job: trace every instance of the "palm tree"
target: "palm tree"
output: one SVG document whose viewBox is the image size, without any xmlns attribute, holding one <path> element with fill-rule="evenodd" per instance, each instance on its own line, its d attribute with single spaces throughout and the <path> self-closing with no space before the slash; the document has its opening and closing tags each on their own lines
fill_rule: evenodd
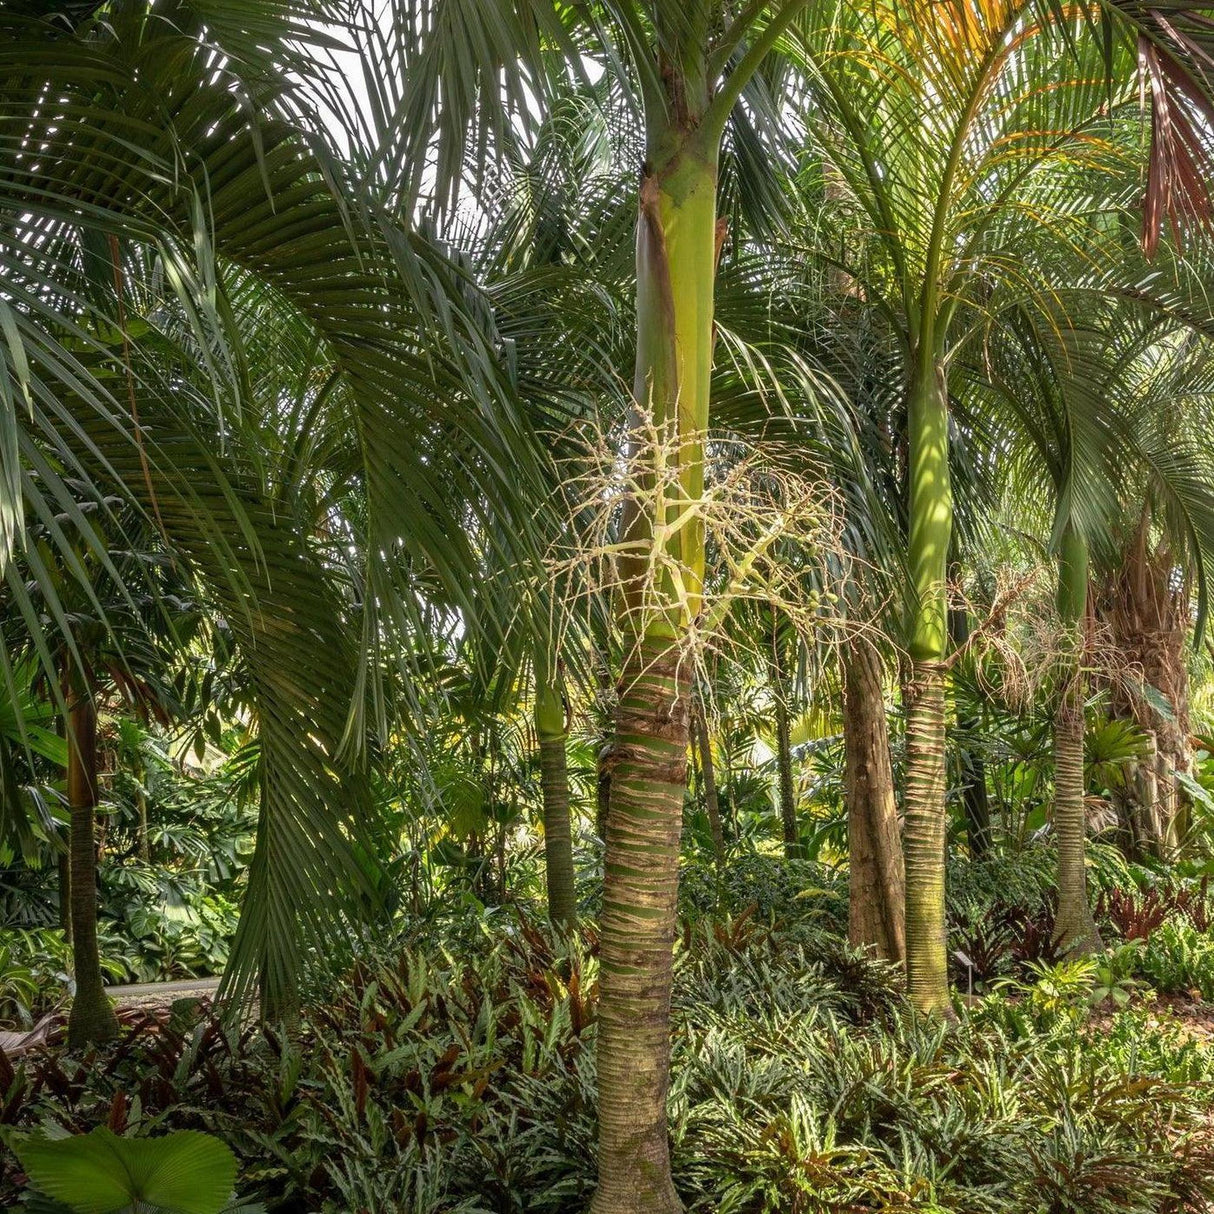
<svg viewBox="0 0 1214 1214">
<path fill-rule="evenodd" d="M 596 1213 L 681 1209 L 670 1174 L 666 1119 L 670 1048 L 669 1012 L 682 803 L 686 774 L 691 662 L 685 645 L 700 604 L 705 540 L 697 517 L 679 526 L 684 505 L 675 499 L 666 517 L 650 518 L 635 510 L 624 532 L 639 570 L 666 560 L 682 571 L 683 594 L 664 576 L 651 588 L 634 579 L 621 613 L 624 642 L 608 824 L 601 949 L 602 985 L 597 1049 L 600 1117 L 599 1185 L 590 1208 Z M 713 0 L 643 4 L 622 1 L 605 6 L 610 65 L 628 64 L 641 100 L 645 143 L 636 224 L 636 351 L 633 393 L 637 408 L 675 444 L 679 493 L 684 503 L 699 501 L 704 485 L 703 441 L 708 424 L 713 344 L 713 287 L 723 230 L 718 221 L 718 165 L 725 128 L 747 85 L 801 5 L 800 0 L 732 6 Z M 500 100 L 493 83 L 503 67 L 527 63 L 536 82 L 545 78 L 538 50 L 541 29 L 558 45 L 569 46 L 570 36 L 559 24 L 567 11 L 541 4 L 527 7 L 528 21 L 504 10 L 473 41 L 436 18 L 445 5 L 419 4 L 424 21 L 406 4 L 406 29 L 427 32 L 403 63 L 418 72 L 409 111 L 437 117 L 440 185 L 453 189 L 462 157 L 448 156 L 444 175 L 444 148 L 463 147 L 475 95 L 485 112 Z M 444 107 L 436 85 L 444 68 L 460 79 L 463 104 Z M 414 153 L 433 140 L 432 127 L 420 121 L 412 132 Z M 500 110 L 489 117 L 498 140 L 507 137 Z M 488 48 L 493 62 L 475 62 L 476 48 Z M 634 450 L 641 467 L 655 453 Z"/>
<path fill-rule="evenodd" d="M 364 735 L 385 699 L 374 685 L 389 666 L 380 649 L 412 627 L 412 583 L 420 567 L 433 574 L 453 600 L 469 604 L 478 559 L 465 538 L 475 504 L 491 498 L 505 517 L 530 474 L 530 439 L 512 428 L 509 385 L 469 313 L 469 285 L 438 250 L 356 193 L 343 164 L 305 127 L 306 99 L 274 65 L 309 66 L 289 54 L 291 39 L 308 39 L 314 5 L 220 6 L 156 6 L 125 0 L 77 26 L 4 12 L 0 117 L 15 149 L 0 171 L 7 300 L 3 341 L 5 462 L 0 557 L 19 539 L 25 511 L 47 519 L 61 509 L 84 547 L 103 556 L 63 479 L 70 474 L 138 507 L 197 576 L 234 631 L 248 662 L 260 731 L 262 806 L 248 896 L 226 984 L 234 996 L 259 979 L 266 1011 L 292 1009 L 304 937 L 316 939 L 369 894 L 365 849 L 357 845 L 368 803 Z M 343 535 L 318 544 L 316 536 L 344 526 L 337 505 L 355 487 L 362 496 L 363 565 L 350 570 Z M 258 359 L 296 350 L 285 384 Z M 505 531 L 518 552 L 530 528 L 524 513 Z M 20 603 L 25 592 L 9 567 L 8 591 Z M 44 474 L 21 482 L 15 470 L 33 463 Z M 52 597 L 51 620 L 71 634 Z M 217 71 L 213 42 L 229 52 Z"/>
<path fill-rule="evenodd" d="M 912 662 L 907 691 L 906 855 L 908 984 L 913 1002 L 922 1012 L 949 1012 L 944 914 L 944 856 L 946 816 L 945 690 L 947 663 L 947 567 L 954 527 L 954 497 L 950 459 L 949 375 L 977 318 L 1004 296 L 1037 305 L 1075 273 L 1076 258 L 1121 260 L 1107 229 L 1089 223 L 1085 206 L 1094 172 L 1126 200 L 1130 187 L 1112 184 L 1136 159 L 1110 112 L 1110 77 L 1114 108 L 1133 105 L 1130 61 L 1115 39 L 1110 63 L 1098 42 L 1062 19 L 1020 3 L 934 6 L 909 27 L 896 9 L 835 7 L 805 27 L 798 52 L 813 100 L 804 120 L 836 179 L 837 211 L 862 216 L 863 238 L 824 250 L 893 329 L 900 343 L 908 447 L 906 456 L 908 593 L 903 642 Z"/>
<path fill-rule="evenodd" d="M 1017 308 L 1001 320 L 1002 339 L 983 341 L 989 353 L 978 395 L 995 393 L 985 412 L 1007 411 L 1009 425 L 993 429 L 994 446 L 1006 453 L 1023 513 L 1034 514 L 1033 502 L 1050 502 L 1052 512 L 1042 520 L 1057 564 L 1057 605 L 1062 647 L 1054 726 L 1055 806 L 1059 901 L 1055 940 L 1064 951 L 1084 954 L 1102 947 L 1086 890 L 1084 740 L 1092 552 L 1102 565 L 1121 556 L 1115 536 L 1124 514 L 1152 495 L 1168 503 L 1163 522 L 1177 552 L 1186 554 L 1201 579 L 1211 541 L 1208 460 L 1181 425 L 1170 425 L 1167 456 L 1160 460 L 1158 413 L 1172 407 L 1177 422 L 1186 384 L 1201 393 L 1209 382 L 1210 346 L 1197 300 L 1184 303 L 1186 267 L 1177 265 L 1171 290 L 1162 289 L 1169 276 L 1156 273 L 1155 298 L 1113 299 L 1109 272 L 1105 270 L 1105 299 L 1090 297 L 1044 324 Z M 1076 313 L 1082 305 L 1089 315 L 1081 320 Z"/>
</svg>

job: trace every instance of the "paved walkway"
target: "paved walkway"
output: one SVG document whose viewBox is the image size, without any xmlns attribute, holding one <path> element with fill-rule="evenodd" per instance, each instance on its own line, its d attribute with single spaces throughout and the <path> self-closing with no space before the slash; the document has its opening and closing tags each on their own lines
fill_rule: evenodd
<svg viewBox="0 0 1214 1214">
<path fill-rule="evenodd" d="M 123 985 L 106 987 L 106 991 L 119 1011 L 132 1010 L 137 1011 L 169 1007 L 175 1000 L 194 997 L 213 997 L 220 983 L 220 977 L 192 978 L 162 982 Z M 52 1012 L 40 1020 L 32 1029 L 24 1031 L 0 1031 L 0 1049 L 11 1058 L 23 1054 L 31 1048 L 46 1041 L 51 1032 L 62 1025 L 62 1013 Z"/>
<path fill-rule="evenodd" d="M 112 986 L 106 988 L 107 993 L 115 1002 L 118 1008 L 153 1006 L 164 1006 L 178 999 L 193 997 L 210 997 L 214 995 L 221 981 L 219 977 L 191 978 L 162 982 Z"/>
</svg>

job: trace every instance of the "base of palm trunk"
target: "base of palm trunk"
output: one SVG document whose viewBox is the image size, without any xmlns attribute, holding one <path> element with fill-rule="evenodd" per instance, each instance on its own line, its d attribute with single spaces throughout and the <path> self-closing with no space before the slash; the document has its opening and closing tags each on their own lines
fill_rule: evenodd
<svg viewBox="0 0 1214 1214">
<path fill-rule="evenodd" d="M 80 1049 L 95 1044 L 116 1039 L 120 1033 L 120 1026 L 112 1005 L 103 991 L 79 993 L 74 998 L 70 1009 L 67 1030 L 67 1045 L 69 1049 Z"/>
<path fill-rule="evenodd" d="M 1103 951 L 1104 945 L 1090 908 L 1085 904 L 1080 907 L 1059 906 L 1054 935 L 1054 944 L 1060 956 L 1067 958 L 1086 956 Z"/>
<path fill-rule="evenodd" d="M 590 1203 L 587 1214 L 669 1214 L 683 1214 L 684 1207 L 672 1183 L 655 1176 L 651 1181 L 639 1176 L 634 1182 L 607 1187 L 601 1182 Z"/>
<path fill-rule="evenodd" d="M 954 1016 L 949 994 L 945 897 L 945 859 L 947 823 L 945 749 L 945 667 L 941 661 L 916 661 L 907 693 L 906 756 L 906 818 L 904 836 L 906 895 L 906 963 L 908 996 L 915 1009 L 921 1013 L 946 1018 Z"/>
</svg>

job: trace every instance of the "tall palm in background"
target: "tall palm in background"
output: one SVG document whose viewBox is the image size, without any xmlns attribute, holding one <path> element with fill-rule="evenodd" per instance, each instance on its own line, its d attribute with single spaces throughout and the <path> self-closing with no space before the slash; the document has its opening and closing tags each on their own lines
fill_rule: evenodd
<svg viewBox="0 0 1214 1214">
<path fill-rule="evenodd" d="M 1161 495 L 1169 504 L 1163 520 L 1178 558 L 1190 560 L 1201 578 L 1212 538 L 1208 531 L 1211 501 L 1205 486 L 1208 460 L 1182 430 L 1175 430 L 1164 459 L 1155 437 L 1159 379 L 1143 378 L 1144 365 L 1170 362 L 1169 347 L 1179 342 L 1188 376 L 1201 383 L 1208 379 L 1208 339 L 1193 328 L 1201 310 L 1196 300 L 1186 307 L 1161 297 L 1149 311 L 1139 300 L 1089 300 L 1092 315 L 1082 324 L 1076 311 L 1041 328 L 1017 310 L 1004 320 L 1004 341 L 987 342 L 986 382 L 975 391 L 996 394 L 988 413 L 1010 413 L 1011 429 L 995 426 L 996 445 L 1011 453 L 1018 498 L 1025 503 L 1049 501 L 1053 513 L 1042 521 L 1059 568 L 1057 601 L 1062 649 L 1054 735 L 1055 793 L 1054 821 L 1059 856 L 1056 938 L 1063 950 L 1089 952 L 1101 943 L 1087 898 L 1084 853 L 1086 825 L 1083 741 L 1088 664 L 1091 660 L 1089 585 L 1093 551 L 1101 564 L 1118 559 L 1117 530 L 1140 493 Z M 1175 391 L 1176 379 L 1166 374 L 1162 378 Z M 1184 326 L 1170 312 L 1185 314 Z"/>
<path fill-rule="evenodd" d="M 1107 229 L 1089 219 L 1092 175 L 1132 183 L 1137 153 L 1118 124 L 1116 107 L 1136 104 L 1128 50 L 1116 40 L 1110 53 L 1076 17 L 1040 12 L 1027 4 L 933 6 L 912 28 L 899 8 L 817 10 L 801 32 L 798 60 L 809 79 L 806 125 L 835 185 L 827 210 L 859 219 L 863 236 L 852 246 L 825 245 L 870 306 L 881 310 L 899 339 L 906 419 L 907 543 L 910 589 L 903 641 L 913 663 L 907 693 L 906 863 L 908 984 L 914 1003 L 925 1012 L 949 1008 L 944 931 L 945 679 L 948 639 L 946 582 L 953 527 L 948 374 L 974 318 L 1006 296 L 1040 308 L 1088 260 L 1121 263 Z M 1125 184 L 1120 193 L 1128 204 L 1137 187 Z"/>
</svg>

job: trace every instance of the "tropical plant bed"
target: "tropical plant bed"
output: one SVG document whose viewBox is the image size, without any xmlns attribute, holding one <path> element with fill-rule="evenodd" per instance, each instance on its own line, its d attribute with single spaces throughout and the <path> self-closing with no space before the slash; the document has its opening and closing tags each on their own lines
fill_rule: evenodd
<svg viewBox="0 0 1214 1214">
<path fill-rule="evenodd" d="M 1144 1000 L 1141 992 L 1117 1011 L 1089 1010 L 1091 984 L 1061 976 L 978 999 L 951 1028 L 913 1017 L 891 971 L 853 955 L 836 935 L 804 923 L 778 928 L 749 919 L 689 923 L 676 960 L 674 1076 L 670 1100 L 675 1179 L 689 1209 L 745 1212 L 915 1210 L 968 1214 L 1075 1211 L 1171 1214 L 1205 1211 L 1214 1195 L 1214 1057 L 1207 1008 L 1173 999 Z M 441 943 L 375 949 L 328 984 L 326 1002 L 312 1004 L 296 1040 L 270 1028 L 226 1028 L 205 1000 L 130 1014 L 120 1041 L 83 1053 L 68 1053 L 54 1040 L 0 1073 L 0 1118 L 7 1134 L 50 1126 L 80 1134 L 102 1124 L 119 1134 L 154 1137 L 174 1129 L 202 1129 L 225 1140 L 240 1161 L 239 1192 L 275 1211 L 580 1211 L 594 1186 L 594 1050 L 598 982 L 595 940 L 586 935 L 569 942 L 521 917 L 486 934 L 482 925 L 451 924 Z M 26 1197 L 17 1162 L 7 1154 L 0 1175 L 0 1200 L 12 1207 Z"/>
</svg>

